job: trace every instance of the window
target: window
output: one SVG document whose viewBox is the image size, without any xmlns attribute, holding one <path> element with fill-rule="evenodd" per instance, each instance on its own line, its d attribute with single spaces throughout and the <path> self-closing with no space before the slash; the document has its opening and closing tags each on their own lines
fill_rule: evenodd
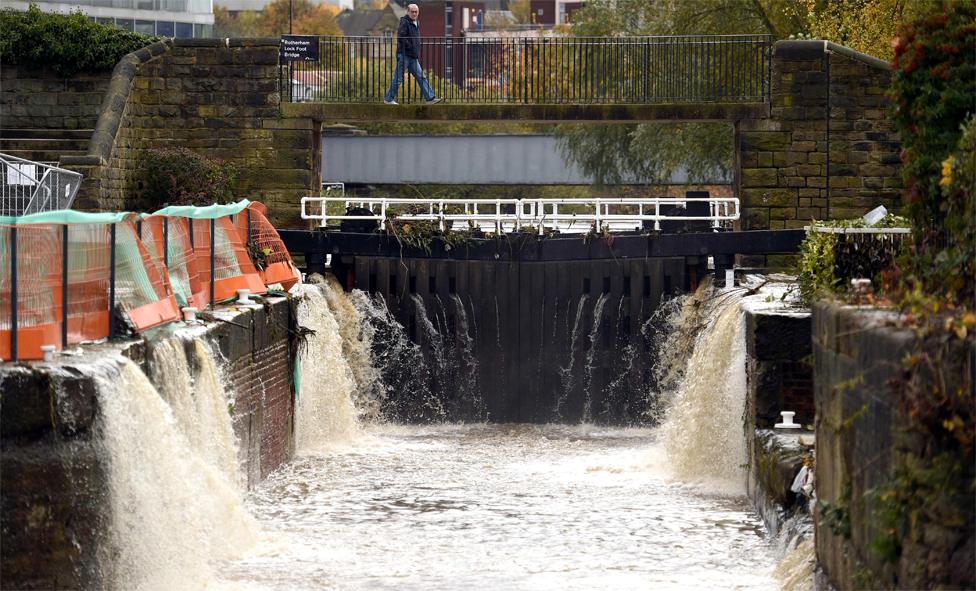
<svg viewBox="0 0 976 591">
<path fill-rule="evenodd" d="M 449 5 L 445 7 L 445 36 L 450 36 L 453 32 L 453 7 Z"/>
<path fill-rule="evenodd" d="M 125 30 L 129 31 L 133 31 L 134 23 L 132 19 L 126 19 L 118 18 L 115 22 L 116 26 Z"/>
<path fill-rule="evenodd" d="M 194 24 L 194 31 L 193 36 L 199 38 L 203 38 L 212 37 L 213 31 L 213 25 L 203 24 Z"/>
<path fill-rule="evenodd" d="M 169 37 L 174 37 L 175 33 L 174 23 L 171 21 L 157 21 L 156 26 L 156 34 L 160 36 Z"/>
<path fill-rule="evenodd" d="M 155 35 L 155 21 L 136 20 L 135 22 L 134 31 L 137 33 L 149 35 Z"/>
<path fill-rule="evenodd" d="M 193 25 L 190 23 L 185 23 L 175 22 L 175 37 L 180 38 L 191 38 L 193 35 Z"/>
</svg>

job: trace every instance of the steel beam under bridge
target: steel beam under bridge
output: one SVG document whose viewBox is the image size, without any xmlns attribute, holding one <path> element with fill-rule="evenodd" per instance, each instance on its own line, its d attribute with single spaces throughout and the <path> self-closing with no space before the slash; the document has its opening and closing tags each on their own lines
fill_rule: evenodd
<svg viewBox="0 0 976 591">
<path fill-rule="evenodd" d="M 336 231 L 304 230 L 280 230 L 280 235 L 290 252 L 305 255 L 307 262 L 324 261 L 324 255 L 339 255 L 510 261 L 554 261 L 667 257 L 693 257 L 714 256 L 728 259 L 737 255 L 761 255 L 797 252 L 805 234 L 803 229 L 788 229 L 674 234 L 614 234 L 611 239 L 595 238 L 587 241 L 578 236 L 539 239 L 533 235 L 520 234 L 488 239 L 470 239 L 453 248 L 439 240 L 433 240 L 429 250 L 401 245 L 393 236 L 378 233 L 364 234 Z"/>
</svg>

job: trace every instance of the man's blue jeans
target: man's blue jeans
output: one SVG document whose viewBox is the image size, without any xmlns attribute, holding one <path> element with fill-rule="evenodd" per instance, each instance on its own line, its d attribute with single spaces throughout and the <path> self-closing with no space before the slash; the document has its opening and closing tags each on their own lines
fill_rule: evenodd
<svg viewBox="0 0 976 591">
<path fill-rule="evenodd" d="M 418 83 L 424 99 L 429 101 L 435 99 L 435 94 L 428 81 L 417 59 L 398 53 L 396 67 L 392 82 L 385 96 L 385 101 L 392 101 L 396 99 L 400 82 L 404 75 L 404 70 L 409 71 L 414 78 Z"/>
</svg>

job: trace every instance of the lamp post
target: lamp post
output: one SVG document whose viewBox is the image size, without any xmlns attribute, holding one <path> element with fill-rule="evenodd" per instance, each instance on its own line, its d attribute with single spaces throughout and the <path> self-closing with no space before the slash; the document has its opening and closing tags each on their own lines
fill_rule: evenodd
<svg viewBox="0 0 976 591">
<path fill-rule="evenodd" d="M 293 13 L 293 0 L 289 0 L 289 34 L 293 33 L 292 29 Z"/>
</svg>

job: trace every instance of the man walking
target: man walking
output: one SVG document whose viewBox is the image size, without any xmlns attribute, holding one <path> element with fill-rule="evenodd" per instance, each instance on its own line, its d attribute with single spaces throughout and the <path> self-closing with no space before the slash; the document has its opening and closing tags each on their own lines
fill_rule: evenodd
<svg viewBox="0 0 976 591">
<path fill-rule="evenodd" d="M 390 86 L 384 98 L 384 103 L 390 105 L 397 105 L 396 98 L 400 81 L 403 77 L 405 70 L 410 72 L 413 77 L 418 83 L 424 99 L 427 104 L 435 104 L 441 102 L 443 98 L 437 98 L 422 69 L 419 62 L 421 43 L 418 20 L 419 14 L 419 8 L 417 4 L 409 4 L 407 8 L 407 15 L 401 17 L 397 32 L 397 60 L 395 72 Z"/>
</svg>

